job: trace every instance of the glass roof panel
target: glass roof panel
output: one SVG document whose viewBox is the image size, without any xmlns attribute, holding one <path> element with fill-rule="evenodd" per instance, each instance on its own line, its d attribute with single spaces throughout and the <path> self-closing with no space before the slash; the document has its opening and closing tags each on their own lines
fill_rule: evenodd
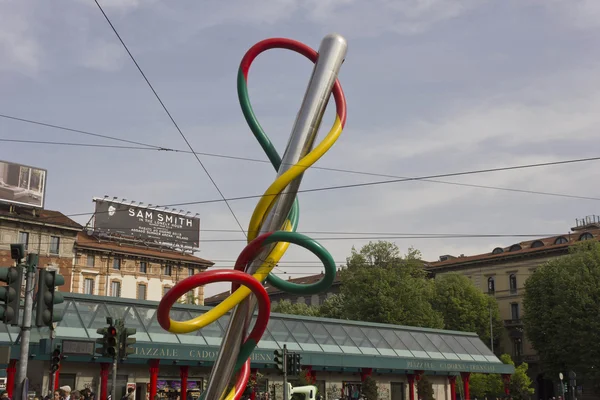
<svg viewBox="0 0 600 400">
<path fill-rule="evenodd" d="M 349 336 L 351 340 L 355 343 L 363 354 L 380 355 L 377 349 L 361 329 L 357 326 L 347 326 L 343 327 L 345 331 Z"/>
<path fill-rule="evenodd" d="M 361 354 L 361 352 L 342 327 L 343 326 L 328 323 L 322 324 L 328 332 L 333 338 L 338 346 L 341 348 L 344 353 L 357 354 Z"/>
<path fill-rule="evenodd" d="M 123 319 L 125 315 L 125 313 L 128 307 L 128 305 L 124 305 L 108 303 L 105 303 L 106 306 L 109 314 L 113 319 Z"/>
<path fill-rule="evenodd" d="M 431 358 L 438 359 L 446 359 L 439 350 L 429 339 L 424 333 L 418 332 L 411 332 L 411 334 L 419 344 L 428 354 Z"/>
<path fill-rule="evenodd" d="M 319 352 L 323 351 L 304 324 L 300 321 L 286 321 L 286 324 L 290 331 L 291 331 L 294 338 L 298 343 L 302 350 Z"/>
<path fill-rule="evenodd" d="M 171 333 L 163 329 L 159 324 L 156 318 L 156 314 L 155 310 L 143 308 L 141 311 L 139 307 L 138 309 L 140 316 L 143 320 L 146 330 L 149 335 L 152 342 L 178 343 L 180 342 L 177 335 Z M 170 315 L 174 317 L 175 310 L 172 310 Z"/>
<path fill-rule="evenodd" d="M 479 351 L 479 353 L 485 356 L 493 356 L 495 357 L 494 353 L 488 347 L 479 337 L 469 337 L 468 339 L 471 344 Z"/>
<path fill-rule="evenodd" d="M 279 349 L 279 346 L 267 328 L 263 334 L 263 335 L 257 345 L 257 348 L 268 349 Z M 253 327 L 256 320 L 256 316 L 254 316 L 253 319 L 251 327 L 252 326 Z"/>
<path fill-rule="evenodd" d="M 86 328 L 90 328 L 91 324 L 100 305 L 97 303 L 88 302 L 80 301 L 75 301 L 76 306 L 78 313 L 82 320 Z"/>
<path fill-rule="evenodd" d="M 436 334 L 428 333 L 424 333 L 427 337 L 433 344 L 443 355 L 447 359 L 456 360 L 460 360 L 459 356 L 455 354 L 448 344 L 444 341 L 440 335 Z"/>
<path fill-rule="evenodd" d="M 305 321 L 304 324 L 309 330 L 315 339 L 321 347 L 325 352 L 336 353 L 342 353 L 342 351 L 333 338 L 321 323 L 315 322 L 311 322 Z"/>
<path fill-rule="evenodd" d="M 83 325 L 80 319 L 76 309 L 72 301 L 65 301 L 66 306 L 63 312 L 63 317 L 61 322 L 57 325 L 56 332 L 56 336 L 75 338 L 87 338 L 88 336 L 86 330 Z"/>
<path fill-rule="evenodd" d="M 270 332 L 275 339 L 278 345 L 282 348 L 285 343 L 287 345 L 288 349 L 298 351 L 302 350 L 301 348 L 294 338 L 287 326 L 286 325 L 291 321 L 287 321 L 275 319 L 270 319 L 268 323 L 268 328 Z"/>
<path fill-rule="evenodd" d="M 475 361 L 452 335 L 440 335 L 442 338 L 458 356 L 461 360 L 466 361 Z"/>
<path fill-rule="evenodd" d="M 395 333 L 393 330 L 386 329 L 379 330 L 383 337 L 386 341 L 394 350 L 397 355 L 401 357 L 408 358 L 413 358 L 414 356 L 408 348 L 402 341 Z"/>
<path fill-rule="evenodd" d="M 124 323 L 127 328 L 136 328 L 136 334 L 132 337 L 135 337 L 138 342 L 149 342 L 150 340 L 149 336 L 146 332 L 146 330 L 139 316 L 135 307 L 131 307 L 126 311 L 124 319 Z"/>
<path fill-rule="evenodd" d="M 477 349 L 471 342 L 468 337 L 462 337 L 458 336 L 455 338 L 468 353 L 474 360 L 479 361 L 487 361 L 487 360 Z"/>
<path fill-rule="evenodd" d="M 382 355 L 389 356 L 397 356 L 393 349 L 377 329 L 361 327 L 362 332 L 367 336 L 369 340 L 377 351 Z"/>
<path fill-rule="evenodd" d="M 420 358 L 430 358 L 429 354 L 428 354 L 410 333 L 409 331 L 403 331 L 397 330 L 399 331 L 395 331 L 396 334 L 412 353 L 415 357 Z"/>
</svg>

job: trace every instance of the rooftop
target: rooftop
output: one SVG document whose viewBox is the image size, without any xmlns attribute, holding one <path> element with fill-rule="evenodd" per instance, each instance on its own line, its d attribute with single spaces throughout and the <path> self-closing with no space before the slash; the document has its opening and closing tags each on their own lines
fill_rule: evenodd
<svg viewBox="0 0 600 400">
<path fill-rule="evenodd" d="M 573 228 L 571 232 L 563 235 L 559 235 L 518 242 L 506 247 L 496 247 L 491 252 L 487 253 L 469 256 L 462 255 L 457 257 L 449 255 L 440 256 L 440 261 L 430 262 L 425 268 L 431 270 L 460 265 L 483 262 L 492 262 L 498 260 L 504 260 L 511 257 L 534 256 L 545 254 L 549 252 L 564 252 L 571 246 L 580 241 L 593 239 L 594 240 L 600 240 L 600 229 L 594 226 L 583 227 L 579 226 L 577 228 Z"/>
<path fill-rule="evenodd" d="M 0 219 L 10 219 L 29 222 L 35 224 L 65 228 L 71 230 L 81 230 L 83 227 L 79 224 L 62 213 L 58 211 L 43 209 L 35 209 L 35 214 L 33 209 L 16 206 L 14 207 L 12 213 L 9 207 L 2 205 L 0 208 Z"/>
<path fill-rule="evenodd" d="M 438 330 L 382 324 L 278 314 L 273 313 L 264 335 L 253 354 L 253 361 L 268 367 L 272 362 L 273 351 L 286 345 L 289 350 L 300 352 L 306 365 L 311 365 L 316 369 L 334 370 L 338 368 L 373 368 L 390 371 L 395 370 L 420 370 L 451 373 L 465 372 L 514 373 L 514 367 L 502 363 L 474 333 Z M 214 361 L 228 322 L 229 314 L 197 332 L 186 334 L 171 334 L 160 327 L 156 318 L 157 302 L 118 298 L 65 293 L 65 302 L 56 306 L 64 312 L 63 320 L 57 324 L 55 342 L 67 340 L 92 343 L 99 337 L 95 330 L 106 326 L 106 317 L 124 319 L 126 327 L 137 328 L 135 352 L 126 362 L 144 361 L 150 358 L 177 360 L 181 364 L 201 361 L 206 365 Z M 178 320 L 187 320 L 209 311 L 210 307 L 175 304 L 171 312 L 171 317 Z M 0 342 L 13 344 L 18 334 L 18 328 L 0 324 Z M 41 347 L 40 339 L 49 337 L 49 329 L 32 328 L 31 341 Z M 103 358 L 93 359 L 93 347 L 90 355 L 68 356 L 72 361 L 105 362 Z M 50 357 L 42 351 L 38 349 L 36 357 Z"/>
<path fill-rule="evenodd" d="M 98 237 L 89 235 L 83 231 L 78 233 L 75 244 L 76 248 L 109 252 L 127 255 L 134 255 L 157 258 L 190 263 L 201 264 L 207 267 L 214 265 L 214 262 L 207 260 L 188 254 L 167 249 L 162 249 L 129 244 L 106 240 L 99 239 Z"/>
</svg>

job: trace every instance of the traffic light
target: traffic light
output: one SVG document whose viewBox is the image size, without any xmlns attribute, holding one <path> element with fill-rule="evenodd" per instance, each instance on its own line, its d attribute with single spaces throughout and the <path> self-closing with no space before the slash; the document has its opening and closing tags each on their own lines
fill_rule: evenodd
<svg viewBox="0 0 600 400">
<path fill-rule="evenodd" d="M 100 328 L 96 330 L 98 334 L 102 335 L 102 338 L 100 338 L 96 339 L 96 343 L 101 345 L 101 347 L 95 349 L 95 352 L 103 356 L 103 357 L 107 357 L 107 340 L 108 328 Z"/>
<path fill-rule="evenodd" d="M 274 361 L 276 365 L 277 370 L 281 373 L 283 374 L 284 372 L 284 354 L 282 350 L 278 349 L 274 351 L 275 358 L 274 356 Z"/>
<path fill-rule="evenodd" d="M 37 327 L 51 327 L 54 322 L 58 322 L 62 320 L 62 312 L 58 310 L 54 310 L 54 305 L 65 302 L 62 293 L 56 291 L 56 286 L 60 286 L 64 285 L 65 281 L 64 277 L 55 271 L 44 269 L 40 269 L 39 272 L 37 296 L 36 321 L 35 322 Z"/>
<path fill-rule="evenodd" d="M 18 267 L 8 267 L 0 268 L 0 281 L 5 282 L 7 286 L 0 286 L 0 321 L 8 325 L 18 325 L 18 322 L 20 310 L 20 303 L 23 272 L 24 268 L 20 266 Z"/>
<path fill-rule="evenodd" d="M 301 360 L 302 357 L 301 357 L 300 353 L 295 353 L 293 354 L 294 362 L 293 360 L 295 371 L 296 369 L 296 374 L 298 374 L 300 373 L 302 369 Z"/>
<path fill-rule="evenodd" d="M 106 355 L 113 358 L 118 356 L 118 333 L 116 327 L 111 325 L 107 328 L 106 341 Z"/>
<path fill-rule="evenodd" d="M 50 370 L 51 373 L 55 373 L 60 368 L 61 356 L 61 351 L 59 346 L 57 346 L 53 352 L 52 354 Z"/>
<path fill-rule="evenodd" d="M 128 337 L 136 334 L 136 328 L 123 328 L 120 335 L 120 344 L 119 342 L 120 348 L 119 357 L 123 359 L 127 358 L 128 355 L 136 352 L 132 345 L 136 343 L 137 339 Z"/>
<path fill-rule="evenodd" d="M 288 353 L 287 356 L 287 373 L 290 375 L 296 375 L 296 372 L 294 362 L 294 353 Z"/>
</svg>

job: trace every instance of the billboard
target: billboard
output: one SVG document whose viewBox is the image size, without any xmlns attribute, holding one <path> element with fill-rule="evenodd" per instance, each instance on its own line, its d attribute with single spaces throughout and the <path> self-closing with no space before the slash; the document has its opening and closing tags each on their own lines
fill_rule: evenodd
<svg viewBox="0 0 600 400">
<path fill-rule="evenodd" d="M 95 204 L 94 228 L 102 232 L 136 238 L 144 240 L 155 240 L 162 243 L 176 244 L 195 248 L 199 248 L 200 222 L 199 218 L 180 213 L 159 209 L 155 207 L 142 206 L 110 200 L 95 198 Z"/>
<path fill-rule="evenodd" d="M 44 206 L 47 171 L 39 168 L 0 160 L 0 202 L 27 206 L 37 208 L 43 208 Z"/>
</svg>

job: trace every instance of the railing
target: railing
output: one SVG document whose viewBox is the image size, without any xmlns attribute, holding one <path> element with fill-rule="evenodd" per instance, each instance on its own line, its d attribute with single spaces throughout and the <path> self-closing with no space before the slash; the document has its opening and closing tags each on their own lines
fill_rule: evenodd
<svg viewBox="0 0 600 400">
<path fill-rule="evenodd" d="M 515 327 L 519 327 L 523 326 L 523 323 L 521 319 L 510 319 L 508 320 L 504 320 L 504 325 L 506 328 Z"/>
</svg>

